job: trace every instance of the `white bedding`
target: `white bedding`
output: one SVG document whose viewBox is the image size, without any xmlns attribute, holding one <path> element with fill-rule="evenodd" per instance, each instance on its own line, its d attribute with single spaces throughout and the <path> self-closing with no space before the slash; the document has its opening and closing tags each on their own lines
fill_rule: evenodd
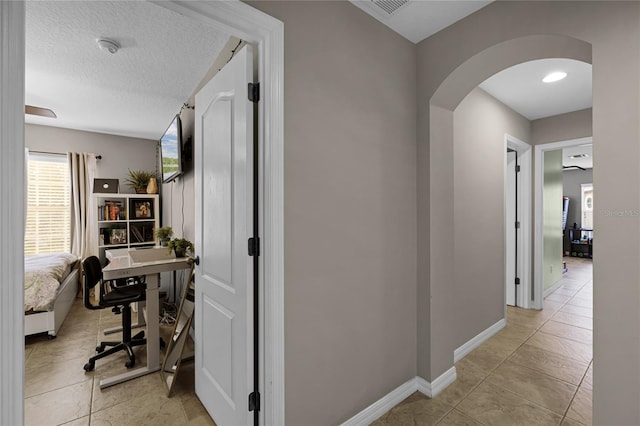
<svg viewBox="0 0 640 426">
<path fill-rule="evenodd" d="M 56 253 L 52 254 L 45 254 L 25 257 L 25 312 L 34 311 L 46 311 L 51 310 L 54 301 L 61 281 L 69 265 L 73 264 L 78 259 L 75 255 L 68 253 Z"/>
</svg>

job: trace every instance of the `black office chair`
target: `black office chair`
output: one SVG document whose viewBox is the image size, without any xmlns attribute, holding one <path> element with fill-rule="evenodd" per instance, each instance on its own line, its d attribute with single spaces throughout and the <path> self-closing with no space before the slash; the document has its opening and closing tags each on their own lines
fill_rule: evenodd
<svg viewBox="0 0 640 426">
<path fill-rule="evenodd" d="M 95 367 L 95 361 L 122 350 L 127 352 L 129 359 L 124 365 L 128 368 L 132 368 L 135 364 L 135 356 L 132 347 L 147 344 L 142 331 L 131 337 L 131 303 L 145 301 L 146 285 L 135 279 L 126 286 L 121 282 L 117 283 L 103 280 L 102 267 L 99 260 L 96 256 L 91 256 L 83 261 L 84 276 L 83 299 L 85 307 L 92 310 L 97 310 L 111 307 L 115 314 L 122 314 L 122 330 L 123 336 L 122 341 L 108 341 L 102 342 L 96 348 L 97 354 L 89 359 L 89 362 L 84 365 L 85 372 L 92 371 Z M 90 298 L 90 290 L 97 286 L 99 296 L 98 305 L 92 305 Z M 111 348 L 105 351 L 106 346 Z"/>
</svg>

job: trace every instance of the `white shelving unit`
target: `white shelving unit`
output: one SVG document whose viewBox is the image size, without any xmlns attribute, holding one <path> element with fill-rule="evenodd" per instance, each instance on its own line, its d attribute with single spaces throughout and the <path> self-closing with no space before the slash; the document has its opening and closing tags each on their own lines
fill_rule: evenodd
<svg viewBox="0 0 640 426">
<path fill-rule="evenodd" d="M 106 250 L 153 246 L 156 242 L 154 232 L 160 225 L 159 217 L 160 213 L 159 202 L 159 195 L 155 194 L 95 194 L 98 211 L 98 251 L 100 259 L 104 264 Z"/>
</svg>

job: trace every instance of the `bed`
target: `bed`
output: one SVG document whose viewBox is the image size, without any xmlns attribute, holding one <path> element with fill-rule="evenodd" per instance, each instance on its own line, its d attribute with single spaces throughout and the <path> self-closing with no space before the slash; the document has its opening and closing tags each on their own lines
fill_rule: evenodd
<svg viewBox="0 0 640 426">
<path fill-rule="evenodd" d="M 80 270 L 80 263 L 78 257 L 69 253 L 55 253 L 25 257 L 25 304 L 24 308 L 25 314 L 25 336 L 40 333 L 47 332 L 49 338 L 55 338 L 77 295 Z"/>
</svg>

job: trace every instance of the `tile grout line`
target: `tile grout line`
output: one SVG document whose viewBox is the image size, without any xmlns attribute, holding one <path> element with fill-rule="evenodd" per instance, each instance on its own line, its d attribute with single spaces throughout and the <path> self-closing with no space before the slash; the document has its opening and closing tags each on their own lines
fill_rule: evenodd
<svg viewBox="0 0 640 426">
<path fill-rule="evenodd" d="M 579 391 L 590 368 L 592 368 L 593 363 L 593 359 L 591 361 L 581 380 L 579 385 L 577 386 L 576 391 L 573 396 L 567 408 L 563 417 L 563 421 L 566 418 L 569 411 L 578 392 Z M 568 418 L 575 421 L 578 421 L 576 420 L 570 417 Z M 582 422 L 578 422 L 582 424 Z"/>
</svg>

